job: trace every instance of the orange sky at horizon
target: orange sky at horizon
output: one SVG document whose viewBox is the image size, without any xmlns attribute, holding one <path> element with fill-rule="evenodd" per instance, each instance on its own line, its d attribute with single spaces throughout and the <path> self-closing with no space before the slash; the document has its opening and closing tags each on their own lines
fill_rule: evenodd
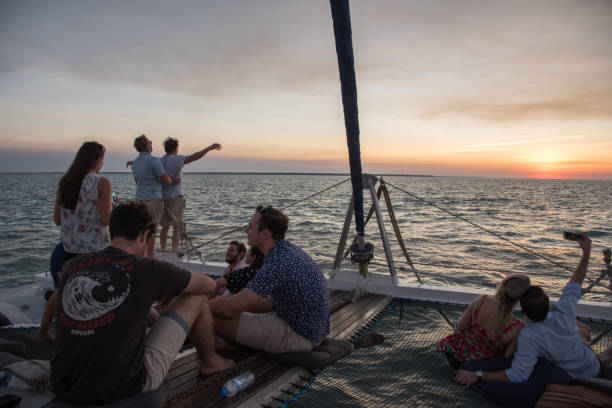
<svg viewBox="0 0 612 408">
<path fill-rule="evenodd" d="M 532 159 L 514 160 L 501 157 L 484 157 L 480 156 L 464 157 L 455 160 L 443 157 L 431 158 L 403 156 L 376 157 L 362 151 L 362 167 L 364 172 L 375 174 L 413 174 L 443 176 L 483 176 L 497 178 L 570 179 L 612 179 L 612 162 L 604 162 L 605 157 L 587 159 L 583 161 L 557 160 L 551 157 L 544 157 L 539 160 Z M 278 172 L 317 172 L 349 173 L 347 152 L 330 152 L 318 155 L 314 151 L 304 155 L 295 151 L 284 151 L 266 154 L 261 152 L 254 155 L 246 151 L 230 151 L 226 148 L 221 151 L 212 153 L 206 160 L 213 161 L 214 165 L 202 169 L 196 163 L 185 170 L 186 172 L 211 171 L 247 172 L 251 171 Z M 106 163 L 103 171 L 125 171 L 123 163 L 137 154 L 131 149 L 107 147 Z M 65 157 L 63 163 L 67 168 L 75 152 L 59 150 L 38 150 L 34 151 L 42 156 L 55 153 L 63 153 Z M 268 167 L 258 169 L 253 166 L 245 168 L 230 168 L 219 166 L 220 163 L 254 163 L 256 162 L 266 163 Z M 10 154 L 25 155 L 32 154 L 32 150 L 11 150 Z M 154 155 L 162 156 L 161 147 L 153 151 Z M 183 149 L 180 153 L 192 153 L 197 149 Z M 65 171 L 57 168 L 48 171 Z M 1 156 L 4 149 L 0 149 Z"/>
<path fill-rule="evenodd" d="M 105 171 L 125 171 L 124 161 L 134 157 L 133 138 L 144 133 L 154 141 L 154 155 L 163 155 L 162 142 L 168 135 L 180 139 L 180 153 L 192 153 L 218 141 L 224 148 L 191 165 L 185 171 L 290 172 L 349 172 L 337 63 L 329 4 L 308 2 L 246 3 L 239 7 L 220 1 L 207 0 L 178 7 L 162 1 L 93 4 L 79 1 L 53 4 L 40 0 L 28 2 L 7 1 L 0 18 L 0 172 L 27 171 L 64 171 L 81 142 L 94 139 L 107 147 Z M 363 170 L 371 173 L 528 178 L 612 179 L 612 2 L 559 0 L 527 1 L 478 0 L 454 1 L 383 0 L 384 7 L 365 0 L 353 0 L 350 4 L 355 56 Z"/>
</svg>

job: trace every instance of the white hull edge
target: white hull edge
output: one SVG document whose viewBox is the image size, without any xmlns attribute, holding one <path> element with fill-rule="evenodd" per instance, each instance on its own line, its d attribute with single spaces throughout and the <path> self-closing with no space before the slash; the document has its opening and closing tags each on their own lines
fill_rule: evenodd
<svg viewBox="0 0 612 408">
<path fill-rule="evenodd" d="M 367 278 L 363 279 L 356 271 L 346 270 L 338 270 L 333 278 L 326 274 L 329 289 L 351 291 L 357 287 L 369 293 L 385 295 L 403 299 L 463 306 L 467 305 L 476 297 L 482 294 L 493 294 L 492 290 L 470 288 L 448 285 L 430 285 L 415 283 L 401 283 L 395 284 L 389 275 L 373 273 L 368 273 Z M 612 302 L 580 300 L 576 308 L 577 317 L 588 320 L 612 323 Z M 224 269 L 227 264 L 221 263 L 209 263 L 196 260 L 184 260 L 171 253 L 166 253 L 156 259 L 162 259 L 194 272 L 199 272 L 217 276 L 222 275 Z M 559 300 L 556 296 L 549 299 L 554 303 Z M 521 307 L 517 305 L 517 311 Z"/>
<path fill-rule="evenodd" d="M 364 280 L 356 271 L 337 271 L 333 279 L 328 277 L 328 286 L 332 289 L 350 291 L 359 286 L 363 290 L 369 293 L 387 295 L 397 298 L 454 305 L 467 305 L 476 297 L 482 294 L 493 294 L 494 292 L 490 290 L 475 289 L 455 286 L 442 286 L 413 283 L 402 283 L 394 284 L 390 276 L 381 274 L 369 273 Z M 580 300 L 576 308 L 577 318 L 612 323 L 612 302 Z M 555 304 L 559 297 L 551 297 L 550 301 Z M 520 311 L 520 305 L 515 308 Z"/>
</svg>

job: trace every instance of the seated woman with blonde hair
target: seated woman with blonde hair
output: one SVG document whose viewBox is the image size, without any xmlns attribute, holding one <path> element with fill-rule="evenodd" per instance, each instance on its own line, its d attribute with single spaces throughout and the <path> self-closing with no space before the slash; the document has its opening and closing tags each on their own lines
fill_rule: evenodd
<svg viewBox="0 0 612 408">
<path fill-rule="evenodd" d="M 516 340 L 523 323 L 512 314 L 512 310 L 522 295 L 530 287 L 530 280 L 525 274 L 514 274 L 503 279 L 495 295 L 482 295 L 472 301 L 458 322 L 456 331 L 438 342 L 437 351 L 444 352 L 452 367 L 458 369 L 461 364 L 467 361 L 479 359 L 485 359 L 500 355 L 508 357 L 512 356 L 516 348 Z"/>
</svg>

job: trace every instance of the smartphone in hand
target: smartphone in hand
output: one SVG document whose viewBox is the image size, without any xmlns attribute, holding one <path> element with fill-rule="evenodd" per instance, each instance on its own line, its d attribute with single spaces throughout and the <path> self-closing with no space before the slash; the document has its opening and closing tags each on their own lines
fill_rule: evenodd
<svg viewBox="0 0 612 408">
<path fill-rule="evenodd" d="M 566 231 L 564 231 L 563 234 L 563 238 L 567 240 L 576 241 L 578 241 L 582 236 L 582 234 Z"/>
</svg>

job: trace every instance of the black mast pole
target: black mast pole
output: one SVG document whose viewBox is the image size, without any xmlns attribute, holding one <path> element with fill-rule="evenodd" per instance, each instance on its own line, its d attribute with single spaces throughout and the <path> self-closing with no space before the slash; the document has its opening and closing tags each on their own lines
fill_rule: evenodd
<svg viewBox="0 0 612 408">
<path fill-rule="evenodd" d="M 354 65 L 354 56 L 352 42 L 352 35 L 349 5 L 348 0 L 330 0 L 339 70 L 347 140 L 354 202 L 354 212 L 357 232 L 360 237 L 364 236 L 363 188 L 362 171 L 360 154 L 359 131 L 356 80 Z"/>
</svg>

